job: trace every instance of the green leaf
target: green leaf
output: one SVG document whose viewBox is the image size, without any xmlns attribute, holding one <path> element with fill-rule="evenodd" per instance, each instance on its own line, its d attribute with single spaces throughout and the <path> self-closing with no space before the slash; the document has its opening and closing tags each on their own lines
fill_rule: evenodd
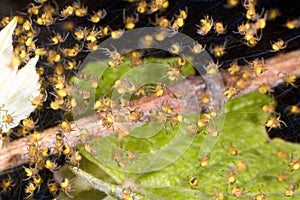
<svg viewBox="0 0 300 200">
<path fill-rule="evenodd" d="M 74 86 L 90 91 L 94 90 L 90 86 L 90 81 L 86 81 L 92 78 L 98 78 L 99 82 L 99 86 L 96 90 L 96 99 L 101 96 L 105 95 L 112 96 L 112 88 L 116 80 L 118 80 L 122 78 L 129 79 L 134 82 L 138 82 L 141 81 L 145 82 L 144 78 L 145 79 L 153 77 L 160 77 L 158 78 L 165 77 L 166 71 L 161 71 L 159 76 L 158 71 L 152 70 L 145 66 L 156 65 L 163 67 L 167 70 L 169 66 L 168 62 L 169 63 L 176 62 L 177 58 L 160 59 L 154 58 L 148 58 L 144 60 L 144 67 L 133 67 L 127 59 L 117 68 L 111 68 L 107 66 L 107 61 L 103 61 L 91 62 L 87 63 L 81 71 L 86 77 L 84 78 L 72 77 L 71 81 L 76 85 Z M 195 75 L 195 70 L 191 63 L 187 63 L 182 69 L 182 76 Z M 134 73 L 139 73 L 139 78 L 134 78 L 138 76 Z M 131 77 L 132 74 L 135 77 Z M 153 74 L 153 76 L 149 75 Z"/>
<path fill-rule="evenodd" d="M 135 98 L 134 92 L 125 95 L 125 93 L 119 94 L 117 89 L 113 87 L 118 79 L 127 83 L 133 84 L 136 89 L 142 86 L 147 86 L 159 83 L 166 86 L 175 83 L 176 81 L 171 81 L 166 75 L 167 71 L 170 67 L 169 63 L 175 62 L 177 58 L 160 59 L 152 58 L 146 58 L 142 66 L 137 67 L 133 67 L 128 59 L 124 60 L 121 65 L 116 68 L 110 68 L 107 64 L 108 61 L 103 60 L 99 61 L 87 62 L 86 64 L 80 72 L 80 76 L 71 78 L 71 81 L 74 83 L 72 97 L 77 101 L 77 106 L 72 111 L 72 113 L 76 119 L 92 114 L 95 101 L 104 96 L 110 96 L 114 101 L 118 101 L 122 98 L 129 100 Z M 195 70 L 191 64 L 189 63 L 182 67 L 181 77 L 177 81 L 182 80 L 186 76 L 195 74 Z M 93 88 L 91 82 L 97 80 L 98 84 L 98 88 Z M 83 97 L 88 96 L 88 100 Z M 147 90 L 147 93 L 152 92 Z M 121 86 L 125 88 L 125 85 Z M 66 115 L 66 117 L 70 117 Z"/>
<path fill-rule="evenodd" d="M 300 155 L 300 146 L 277 139 L 269 140 L 264 125 L 269 116 L 261 110 L 262 106 L 272 101 L 269 97 L 255 92 L 233 100 L 227 103 L 225 111 L 225 123 L 215 146 L 209 154 L 209 161 L 206 167 L 200 167 L 201 154 L 200 149 L 206 136 L 202 134 L 194 136 L 187 132 L 187 125 L 195 121 L 195 116 L 185 117 L 185 123 L 171 127 L 167 127 L 167 131 L 163 129 L 153 135 L 149 134 L 146 130 L 152 130 L 146 125 L 134 130 L 121 141 L 114 135 L 104 138 L 99 142 L 90 143 L 96 148 L 96 152 L 93 156 L 86 151 L 82 145 L 78 148 L 88 160 L 95 164 L 109 176 L 122 188 L 130 187 L 132 191 L 140 193 L 148 199 L 213 199 L 216 192 L 220 192 L 228 199 L 237 199 L 232 193 L 234 186 L 243 189 L 243 195 L 240 199 L 253 198 L 260 192 L 267 195 L 268 199 L 285 199 L 284 192 L 290 184 L 299 184 L 300 180 L 299 171 L 291 171 L 289 167 L 292 153 L 296 157 Z M 190 176 L 196 176 L 200 185 L 191 187 L 188 182 Z M 236 180 L 234 184 L 228 184 L 226 176 L 229 172 L 233 172 Z M 277 180 L 277 176 L 283 173 L 289 177 L 284 183 Z M 240 172 L 237 171 L 237 163 L 246 163 L 246 169 Z M 276 156 L 280 150 L 288 153 L 288 158 L 283 158 Z M 130 160 L 127 156 L 131 152 L 137 153 L 137 159 Z M 238 155 L 231 155 L 228 148 L 235 147 Z M 120 160 L 115 162 L 114 152 L 120 152 Z M 295 197 L 300 193 L 295 191 Z M 143 135 L 138 137 L 139 132 Z"/>
</svg>

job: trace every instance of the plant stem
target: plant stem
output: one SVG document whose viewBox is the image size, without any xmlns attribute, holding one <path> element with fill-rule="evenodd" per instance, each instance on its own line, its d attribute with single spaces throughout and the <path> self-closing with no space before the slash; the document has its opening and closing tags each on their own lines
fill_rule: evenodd
<svg viewBox="0 0 300 200">
<path fill-rule="evenodd" d="M 235 97 L 255 91 L 262 83 L 267 83 L 274 87 L 282 83 L 280 75 L 285 74 L 293 74 L 300 77 L 300 50 L 295 51 L 279 55 L 266 60 L 266 71 L 260 75 L 254 76 L 247 80 L 247 87 L 239 92 Z M 208 107 L 201 102 L 200 99 L 201 94 L 205 92 L 206 88 L 205 83 L 201 77 L 197 76 L 191 76 L 193 77 L 188 77 L 184 80 L 169 87 L 171 90 L 167 89 L 162 96 L 158 97 L 154 94 L 152 94 L 130 102 L 130 110 L 137 108 L 142 110 L 140 111 L 148 111 L 158 105 L 162 105 L 165 101 L 172 105 L 172 107 L 175 112 L 182 109 L 178 103 L 178 99 L 170 95 L 170 91 L 185 91 L 188 84 L 190 86 L 195 90 L 193 92 L 197 95 L 199 104 L 197 107 L 200 106 L 200 111 Z M 98 125 L 96 116 L 94 115 L 82 118 L 71 123 L 72 130 L 68 133 L 64 133 L 67 142 L 69 146 L 74 147 L 83 142 L 90 137 L 100 136 L 101 137 L 106 136 L 114 132 L 113 128 L 104 128 Z M 0 152 L 0 172 L 12 169 L 28 162 L 29 160 L 28 152 L 29 136 L 28 136 L 4 145 Z M 39 148 L 54 147 L 55 145 L 55 133 L 60 130 L 58 126 L 45 130 L 41 133 L 42 137 L 39 143 Z M 224 82 L 225 88 L 232 86 L 240 79 L 240 75 L 233 76 L 224 71 L 220 72 Z M 195 112 L 195 105 L 190 105 L 189 102 L 180 102 L 190 106 L 185 106 L 184 113 L 191 113 Z M 79 127 L 85 127 L 88 135 L 83 135 Z M 242 67 L 242 71 L 249 70 L 247 67 Z M 133 127 L 131 123 L 129 126 Z"/>
</svg>

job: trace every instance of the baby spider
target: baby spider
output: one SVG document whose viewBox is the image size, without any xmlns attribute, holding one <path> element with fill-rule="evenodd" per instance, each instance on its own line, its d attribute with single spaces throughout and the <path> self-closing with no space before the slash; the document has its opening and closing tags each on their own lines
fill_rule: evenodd
<svg viewBox="0 0 300 200">
<path fill-rule="evenodd" d="M 277 179 L 276 177 L 277 181 L 281 182 L 285 182 L 288 178 L 288 175 L 284 173 L 280 173 L 279 175 L 278 173 Z"/>
<path fill-rule="evenodd" d="M 30 194 L 28 196 L 23 199 L 28 199 L 32 197 L 33 196 L 35 191 L 38 189 L 37 185 L 36 185 L 32 182 L 28 182 L 30 183 L 26 186 L 25 191 L 26 194 Z"/>
<path fill-rule="evenodd" d="M 112 38 L 113 39 L 117 39 L 121 38 L 124 32 L 124 30 L 122 29 L 118 29 L 116 30 L 112 30 L 110 33 L 110 34 Z"/>
<path fill-rule="evenodd" d="M 125 29 L 129 30 L 135 28 L 136 24 L 137 21 L 138 23 L 138 18 L 139 20 L 137 13 L 135 16 L 131 15 L 130 16 L 126 16 L 125 9 L 123 12 L 123 18 L 125 26 Z"/>
<path fill-rule="evenodd" d="M 235 183 L 236 182 L 235 173 L 231 171 L 228 171 L 226 174 L 226 180 L 228 185 L 231 185 Z"/>
<path fill-rule="evenodd" d="M 280 39 L 276 42 L 271 42 L 271 46 L 272 48 L 271 52 L 276 52 L 283 49 L 287 47 L 287 44 L 282 40 Z"/>
<path fill-rule="evenodd" d="M 223 23 L 221 22 L 217 22 L 214 24 L 214 28 L 215 32 L 219 35 L 223 34 L 227 34 L 226 33 L 227 26 L 224 27 Z"/>
<path fill-rule="evenodd" d="M 251 26 L 252 25 L 248 22 L 247 22 L 245 23 L 244 23 L 238 26 L 238 33 L 241 35 L 245 35 L 248 30 L 250 30 Z"/>
<path fill-rule="evenodd" d="M 74 12 L 74 8 L 72 6 L 68 5 L 69 6 L 64 7 L 60 12 L 59 16 L 61 17 L 60 20 L 63 20 L 72 15 L 73 15 Z"/>
<path fill-rule="evenodd" d="M 171 45 L 168 49 L 170 53 L 174 54 L 178 54 L 182 51 L 181 47 L 179 43 L 175 43 Z"/>
<path fill-rule="evenodd" d="M 295 87 L 298 87 L 295 85 L 296 79 L 296 75 L 292 74 L 293 75 L 286 75 L 282 76 L 282 78 L 283 82 L 285 82 L 288 86 L 289 84 Z"/>
<path fill-rule="evenodd" d="M 148 12 L 151 13 L 153 13 L 163 9 L 166 9 L 169 5 L 169 4 L 168 0 L 154 0 L 150 2 L 149 8 Z"/>
<path fill-rule="evenodd" d="M 258 58 L 254 59 L 253 61 L 249 62 L 246 60 L 244 61 L 248 63 L 250 68 L 254 71 L 256 75 L 260 75 L 261 74 L 265 71 L 267 70 L 265 66 L 265 63 L 263 58 L 260 59 Z"/>
<path fill-rule="evenodd" d="M 52 162 L 52 161 L 48 159 L 49 160 L 44 161 L 46 162 L 44 163 L 46 168 L 53 172 L 58 170 L 60 167 L 61 166 L 59 166 L 54 162 Z"/>
<path fill-rule="evenodd" d="M 294 196 L 294 193 L 297 187 L 295 184 L 290 184 L 286 190 L 285 190 L 284 194 L 286 197 L 290 197 Z"/>
<path fill-rule="evenodd" d="M 243 3 L 243 5 L 247 11 L 246 12 L 246 18 L 250 20 L 255 20 L 257 17 L 257 15 L 255 7 L 256 5 L 254 4 L 256 3 L 250 0 L 245 0 Z"/>
<path fill-rule="evenodd" d="M 238 197 L 244 196 L 243 195 L 243 189 L 239 187 L 234 187 L 231 192 L 233 196 Z"/>
<path fill-rule="evenodd" d="M 289 165 L 289 166 L 291 170 L 291 171 L 300 169 L 300 162 L 299 158 L 296 157 L 295 158 L 293 154 L 290 162 Z"/>
<path fill-rule="evenodd" d="M 129 110 L 128 108 L 129 113 L 128 114 L 128 118 L 130 122 L 137 122 L 141 121 L 141 119 L 143 116 L 143 112 L 139 111 L 138 108 L 133 109 L 135 110 Z"/>
<path fill-rule="evenodd" d="M 200 166 L 203 167 L 207 167 L 207 166 L 209 163 L 209 156 L 208 155 L 204 155 L 201 159 L 200 162 Z"/>
<path fill-rule="evenodd" d="M 287 27 L 289 29 L 296 29 L 300 27 L 300 18 L 296 19 L 289 20 L 285 23 L 285 27 Z"/>
<path fill-rule="evenodd" d="M 142 14 L 146 12 L 147 10 L 147 4 L 146 0 L 140 0 L 142 1 L 138 1 L 136 8 L 136 10 L 137 12 Z"/>
<path fill-rule="evenodd" d="M 214 196 L 215 196 L 217 200 L 224 200 L 225 198 L 224 199 L 224 194 L 218 191 L 217 190 L 214 194 Z"/>
<path fill-rule="evenodd" d="M 133 200 L 134 198 L 131 193 L 130 195 L 130 192 L 124 192 L 126 191 L 122 192 L 122 200 Z"/>
<path fill-rule="evenodd" d="M 243 39 L 244 44 L 245 44 L 249 47 L 253 47 L 261 40 L 262 36 L 262 30 L 260 34 L 257 33 L 257 31 L 253 25 L 250 26 L 252 27 L 248 30 L 246 32 Z"/>
<path fill-rule="evenodd" d="M 196 25 L 198 29 L 197 28 L 197 33 L 200 35 L 207 35 L 210 30 L 212 29 L 213 25 L 213 20 L 211 17 L 210 19 L 208 15 L 204 17 L 205 18 L 200 20 L 200 25 Z"/>
<path fill-rule="evenodd" d="M 274 91 L 271 86 L 271 85 L 268 84 L 268 83 L 264 83 L 260 85 L 258 89 L 259 92 L 263 94 L 270 94 Z"/>
<path fill-rule="evenodd" d="M 220 45 L 213 45 L 210 47 L 210 51 L 216 56 L 214 57 L 218 57 L 217 58 L 222 56 L 226 53 L 225 49 L 226 45 L 226 41 L 224 44 Z"/>
<path fill-rule="evenodd" d="M 87 15 L 88 13 L 88 8 L 81 4 L 80 1 L 75 2 L 77 1 L 73 2 L 72 6 L 75 14 L 77 17 L 82 17 Z"/>
<path fill-rule="evenodd" d="M 101 37 L 101 31 L 94 27 L 89 31 L 88 31 L 85 40 L 86 38 L 86 41 L 94 43 L 92 42 L 94 42 Z"/>
<path fill-rule="evenodd" d="M 238 155 L 238 151 L 237 147 L 236 147 L 232 145 L 230 145 L 227 149 L 230 155 L 234 156 Z"/>
<path fill-rule="evenodd" d="M 274 102 L 270 102 L 270 103 L 263 106 L 262 109 L 264 112 L 269 113 L 274 113 L 275 112 L 276 102 L 272 101 Z"/>
<path fill-rule="evenodd" d="M 56 45 L 60 43 L 65 42 L 69 34 L 69 32 L 66 34 L 62 36 L 60 33 L 56 33 L 54 32 L 53 31 L 54 35 L 55 36 L 51 37 L 51 42 L 53 42 L 49 44 L 52 45 Z"/>
<path fill-rule="evenodd" d="M 193 188 L 198 186 L 198 180 L 196 176 L 190 176 L 188 179 L 188 181 L 189 185 Z"/>
<path fill-rule="evenodd" d="M 224 91 L 224 94 L 227 100 L 231 99 L 231 98 L 239 93 L 239 90 L 236 88 L 232 86 L 230 87 Z"/>
<path fill-rule="evenodd" d="M 83 46 L 80 46 L 77 42 L 73 47 L 69 48 L 64 48 L 60 49 L 63 54 L 67 57 L 73 57 L 77 56 L 80 51 L 82 50 Z"/>
<path fill-rule="evenodd" d="M 60 183 L 60 185 L 62 189 L 68 197 L 73 198 L 69 193 L 72 191 L 72 184 L 68 178 L 64 178 Z"/>
<path fill-rule="evenodd" d="M 289 109 L 289 111 L 290 113 L 295 115 L 300 114 L 300 108 L 296 105 L 291 105 Z"/>
<path fill-rule="evenodd" d="M 255 195 L 255 200 L 266 200 L 267 199 L 267 195 L 261 192 L 259 192 L 259 193 Z"/>
<path fill-rule="evenodd" d="M 11 191 L 11 189 L 15 186 L 15 182 L 14 184 L 13 181 L 10 175 L 8 173 L 7 177 L 2 178 L 1 183 L 0 185 L 2 189 L 1 190 L 0 192 L 3 193 L 8 192 L 6 191 Z"/>
<path fill-rule="evenodd" d="M 218 71 L 220 70 L 218 70 L 221 65 L 217 64 L 219 63 L 215 64 L 214 62 L 209 63 L 206 67 L 206 73 L 210 75 L 215 75 L 220 72 Z"/>
<path fill-rule="evenodd" d="M 197 42 L 195 42 L 195 44 L 194 42 L 190 48 L 193 53 L 198 54 L 206 50 L 205 49 L 206 46 L 201 44 Z"/>
<path fill-rule="evenodd" d="M 104 9 L 101 10 L 100 8 L 97 12 L 94 12 L 94 13 L 92 16 L 91 15 L 89 20 L 93 23 L 99 23 L 101 19 L 103 19 L 107 14 L 106 10 Z"/>
<path fill-rule="evenodd" d="M 53 180 L 48 180 L 47 185 L 49 191 L 51 195 L 56 196 L 57 196 L 58 192 L 59 192 L 59 187 L 58 183 L 57 183 Z"/>
<path fill-rule="evenodd" d="M 260 29 L 264 29 L 266 27 L 267 13 L 268 15 L 267 11 L 264 16 L 265 17 L 263 17 L 258 18 L 257 16 L 257 20 L 254 24 L 254 26 L 256 30 Z"/>
<path fill-rule="evenodd" d="M 176 17 L 177 18 L 173 21 L 172 25 L 172 28 L 177 29 L 183 27 L 184 23 L 184 20 L 188 17 L 188 13 L 187 8 L 186 6 L 185 10 L 179 10 L 180 14 L 179 15 L 175 15 Z"/>
<path fill-rule="evenodd" d="M 78 41 L 85 40 L 87 35 L 88 35 L 89 31 L 85 28 L 82 27 L 78 27 L 78 29 L 77 27 L 73 33 L 73 37 Z"/>
<path fill-rule="evenodd" d="M 124 58 L 121 54 L 117 52 L 117 51 L 113 46 L 114 50 L 115 51 L 109 51 L 109 49 L 107 48 L 101 48 L 107 52 L 106 55 L 108 55 L 110 59 L 108 62 L 108 66 L 112 68 L 115 68 L 121 65 L 123 60 L 124 60 Z"/>
<path fill-rule="evenodd" d="M 8 114 L 8 111 L 5 112 L 7 113 L 2 116 L 2 122 L 7 126 L 8 125 L 9 126 L 14 123 L 14 117 L 12 115 Z"/>
<path fill-rule="evenodd" d="M 284 121 L 280 120 L 280 116 L 276 117 L 277 116 L 271 116 L 266 123 L 265 126 L 269 128 L 268 131 L 269 131 L 273 128 L 281 128 L 281 123 L 285 125 L 287 127 L 286 123 Z"/>
<path fill-rule="evenodd" d="M 247 164 L 243 161 L 238 161 L 235 165 L 235 169 L 237 173 L 239 173 L 246 170 L 247 168 Z"/>
</svg>

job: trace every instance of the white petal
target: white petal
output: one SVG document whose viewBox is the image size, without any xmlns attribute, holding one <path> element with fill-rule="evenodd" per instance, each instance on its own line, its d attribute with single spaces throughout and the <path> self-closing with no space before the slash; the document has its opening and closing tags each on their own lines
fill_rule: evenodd
<svg viewBox="0 0 300 200">
<path fill-rule="evenodd" d="M 5 86 L 4 82 L 5 83 L 9 80 L 11 80 L 12 76 L 14 76 L 17 70 L 17 66 L 13 67 L 8 67 L 10 64 L 13 57 L 13 53 L 12 36 L 14 30 L 17 24 L 17 17 L 14 17 L 12 21 L 4 28 L 0 31 L 0 59 L 1 63 L 0 68 L 0 94 L 5 94 L 1 92 Z M 0 104 L 3 102 L 2 98 L 6 98 L 5 96 L 3 97 L 4 96 L 0 97 Z"/>
<path fill-rule="evenodd" d="M 35 66 L 39 58 L 40 57 L 36 56 L 29 61 L 28 64 L 21 69 L 15 74 L 14 78 L 9 81 L 6 85 L 6 92 L 7 98 L 4 104 L 5 106 L 3 110 L 7 111 L 8 114 L 12 115 L 14 119 L 13 123 L 9 124 L 3 124 L 2 130 L 5 132 L 19 124 L 20 120 L 27 118 L 30 114 L 36 107 L 32 105 L 31 100 L 35 98 L 35 97 L 39 95 L 40 84 L 38 83 L 39 77 L 35 70 Z"/>
<path fill-rule="evenodd" d="M 13 18 L 13 19 L 6 27 L 1 30 L 0 35 L 0 54 L 5 55 L 11 54 L 13 50 L 12 42 L 12 35 L 14 31 L 14 30 L 17 25 L 18 18 L 16 17 Z"/>
<path fill-rule="evenodd" d="M 17 67 L 11 67 L 10 64 L 13 57 L 12 35 L 15 28 L 17 24 L 17 18 L 15 17 L 5 28 L 1 30 L 0 35 L 0 58 L 1 62 L 0 69 L 0 126 L 3 132 L 7 132 L 11 128 L 15 127 L 19 124 L 21 120 L 27 118 L 30 114 L 36 107 L 32 105 L 31 100 L 38 96 L 40 87 L 38 74 L 36 73 L 35 66 L 40 56 L 36 56 L 29 61 L 26 66 L 17 71 Z M 2 121 L 2 117 L 7 114 L 13 117 L 13 122 L 9 123 L 9 124 Z"/>
</svg>

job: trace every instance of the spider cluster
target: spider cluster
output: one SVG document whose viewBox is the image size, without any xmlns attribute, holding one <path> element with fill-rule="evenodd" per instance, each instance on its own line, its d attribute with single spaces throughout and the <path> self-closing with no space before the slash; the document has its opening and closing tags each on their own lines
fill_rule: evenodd
<svg viewBox="0 0 300 200">
<path fill-rule="evenodd" d="M 179 81 L 188 62 L 187 58 L 177 55 L 188 49 L 195 57 L 207 50 L 217 62 L 208 64 L 205 68 L 207 74 L 214 75 L 221 69 L 226 69 L 230 76 L 238 76 L 239 80 L 224 91 L 225 98 L 229 100 L 245 88 L 253 77 L 258 77 L 266 71 L 264 56 L 277 53 L 296 46 L 291 42 L 297 40 L 300 24 L 299 16 L 294 15 L 288 16 L 288 12 L 281 8 L 275 3 L 270 6 L 266 3 L 255 0 L 208 2 L 159 0 L 97 1 L 69 1 L 61 2 L 50 0 L 34 0 L 14 14 L 18 16 L 18 25 L 14 33 L 14 62 L 22 67 L 35 55 L 41 56 L 36 68 L 40 78 L 41 88 L 40 95 L 31 101 L 37 108 L 28 119 L 23 120 L 18 127 L 2 135 L 11 140 L 30 135 L 28 143 L 28 153 L 29 163 L 18 170 L 22 175 L 19 179 L 22 185 L 17 188 L 23 191 L 23 196 L 14 198 L 48 198 L 55 198 L 60 190 L 69 195 L 72 190 L 72 181 L 68 179 L 55 180 L 51 174 L 55 173 L 63 163 L 67 162 L 77 166 L 81 159 L 80 153 L 69 145 L 65 134 L 73 130 L 70 121 L 66 116 L 80 103 L 72 96 L 73 84 L 70 79 L 74 76 L 89 83 L 90 87 L 96 89 L 102 86 L 99 77 L 93 77 L 80 71 L 80 64 L 88 53 L 101 49 L 107 57 L 107 67 L 114 69 L 119 68 L 123 62 L 128 62 L 132 68 L 143 66 L 146 57 L 161 56 L 177 57 L 167 65 L 166 78 L 171 82 Z M 153 94 L 159 99 L 169 94 L 164 83 L 141 85 L 138 80 L 134 82 L 121 79 L 115 81 L 113 88 L 120 97 L 117 102 L 108 95 L 97 97 L 93 107 L 101 127 L 118 131 L 121 138 L 129 134 L 117 124 L 128 122 L 134 123 L 154 121 L 175 126 L 185 120 L 184 115 L 174 110 L 170 102 L 164 102 L 145 113 L 142 108 L 132 108 L 126 100 L 128 95 L 138 98 Z M 162 31 L 152 35 L 142 35 L 138 40 L 146 47 L 165 40 L 180 31 L 198 41 L 185 47 L 180 41 L 175 41 L 163 52 L 159 50 L 134 50 L 123 56 L 122 50 L 114 48 L 101 48 L 101 42 L 110 37 L 116 40 L 123 37 L 124 31 L 147 26 L 166 28 L 168 32 Z M 218 114 L 218 108 L 209 108 L 203 113 L 195 124 L 187 127 L 188 133 L 197 134 Z M 288 125 L 275 110 L 275 104 L 263 106 L 264 111 L 273 113 L 265 125 L 270 131 Z M 1 179 L 1 197 L 13 196 L 13 188 L 17 187 L 18 177 L 5 174 Z M 139 159 L 136 152 L 116 152 L 111 157 L 120 167 L 124 167 L 130 162 Z M 53 134 L 53 145 L 45 148 L 40 147 L 41 131 L 54 125 L 59 125 L 59 131 Z M 288 85 L 296 87 L 296 76 L 292 74 L 284 74 L 279 78 Z M 90 91 L 81 90 L 82 105 L 89 105 L 91 95 Z M 262 93 L 272 94 L 275 90 L 267 83 L 263 83 L 258 90 Z M 226 172 L 227 184 L 235 183 L 235 175 L 239 170 Z M 207 93 L 202 93 L 198 100 L 209 106 L 212 101 Z M 290 115 L 297 116 L 300 112 L 297 104 L 289 106 Z M 0 23 L 1 27 L 5 27 L 14 16 L 2 16 Z M 233 187 L 232 196 L 239 197 L 243 195 L 243 188 Z M 7 113 L 2 120 L 6 123 L 12 123 L 14 119 L 12 114 Z M 198 185 L 198 178 L 193 176 L 187 181 L 193 187 Z M 218 131 L 211 128 L 206 132 L 213 136 L 218 136 Z M 288 186 L 286 194 L 291 196 L 296 187 Z M 202 167 L 208 166 L 209 160 L 206 156 L 201 163 Z M 216 197 L 222 200 L 222 194 L 216 191 Z M 257 199 L 264 199 L 264 194 L 257 194 Z M 229 11 L 238 15 L 228 15 Z M 294 161 L 293 168 L 297 167 Z"/>
</svg>

